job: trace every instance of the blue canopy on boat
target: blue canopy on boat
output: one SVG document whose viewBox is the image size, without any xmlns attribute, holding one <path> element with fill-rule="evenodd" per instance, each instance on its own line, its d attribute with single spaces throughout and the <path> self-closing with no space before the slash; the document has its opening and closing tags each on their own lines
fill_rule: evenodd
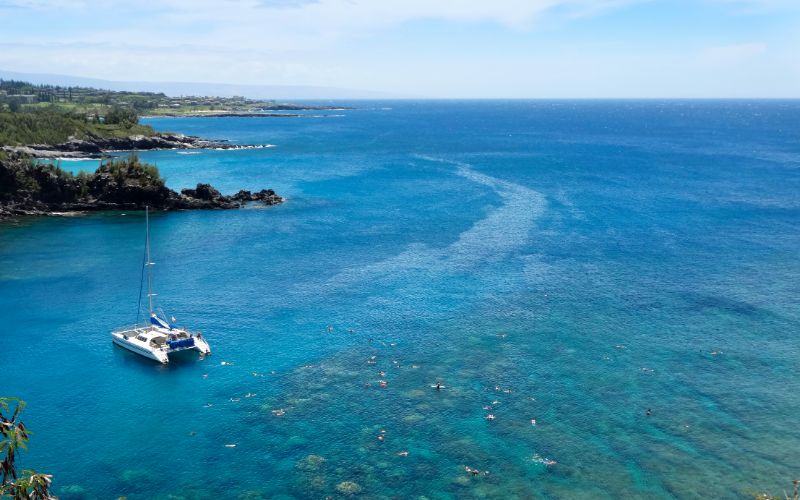
<svg viewBox="0 0 800 500">
<path fill-rule="evenodd" d="M 167 343 L 171 349 L 186 348 L 194 346 L 194 338 L 190 338 L 177 340 L 168 340 Z"/>
<path fill-rule="evenodd" d="M 167 329 L 172 329 L 172 326 L 167 323 L 167 322 L 160 318 L 155 314 L 152 314 L 150 319 L 151 323 L 157 326 Z"/>
</svg>

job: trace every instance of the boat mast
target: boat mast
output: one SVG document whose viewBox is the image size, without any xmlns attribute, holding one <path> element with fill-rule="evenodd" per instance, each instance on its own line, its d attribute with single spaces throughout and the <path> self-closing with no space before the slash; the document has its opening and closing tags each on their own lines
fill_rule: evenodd
<svg viewBox="0 0 800 500">
<path fill-rule="evenodd" d="M 153 311 L 153 296 L 155 295 L 152 290 L 152 275 L 151 268 L 154 264 L 151 260 L 150 249 L 149 226 L 149 206 L 146 206 L 146 258 L 148 289 L 148 300 L 150 317 L 152 317 Z"/>
</svg>

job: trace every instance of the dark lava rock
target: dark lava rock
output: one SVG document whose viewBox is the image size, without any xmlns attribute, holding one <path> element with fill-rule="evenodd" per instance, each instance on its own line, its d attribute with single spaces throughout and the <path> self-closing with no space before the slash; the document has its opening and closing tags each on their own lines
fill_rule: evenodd
<svg viewBox="0 0 800 500">
<path fill-rule="evenodd" d="M 146 205 L 155 210 L 204 209 L 229 209 L 238 208 L 245 202 L 258 202 L 268 205 L 279 204 L 285 200 L 270 190 L 262 190 L 256 193 L 243 190 L 233 196 L 224 196 L 210 184 L 199 184 L 193 189 L 183 189 L 180 194 L 165 186 L 155 167 L 140 163 L 134 158 L 123 161 L 104 163 L 92 174 L 83 173 L 78 176 L 74 176 L 52 165 L 36 163 L 31 157 L 15 153 L 7 153 L 5 159 L 0 159 L 0 216 L 37 215 L 66 212 L 108 210 L 143 210 Z"/>
<path fill-rule="evenodd" d="M 208 184 L 204 184 L 198 183 L 195 189 L 184 189 L 180 192 L 185 196 L 202 200 L 210 201 L 220 199 L 222 196 L 220 192 L 212 186 Z"/>
</svg>

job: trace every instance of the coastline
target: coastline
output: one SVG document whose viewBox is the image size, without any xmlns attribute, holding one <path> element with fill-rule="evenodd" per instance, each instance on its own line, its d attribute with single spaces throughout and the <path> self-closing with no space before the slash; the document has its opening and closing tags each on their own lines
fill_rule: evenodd
<svg viewBox="0 0 800 500">
<path fill-rule="evenodd" d="M 256 118 L 298 118 L 306 115 L 295 113 L 278 113 L 274 111 L 343 111 L 356 109 L 352 107 L 342 106 L 314 106 L 283 104 L 268 107 L 252 108 L 248 110 L 202 110 L 180 111 L 166 111 L 162 113 L 151 113 L 141 115 L 141 118 L 186 117 L 233 117 Z"/>
<path fill-rule="evenodd" d="M 208 118 L 231 117 L 256 118 L 301 118 L 303 115 L 295 113 L 271 113 L 249 112 L 236 112 L 220 111 L 208 112 L 196 111 L 198 112 L 176 113 L 150 114 L 141 116 L 141 118 L 178 118 L 182 117 L 193 118 Z"/>
<path fill-rule="evenodd" d="M 11 153 L 0 159 L 0 221 L 14 216 L 60 215 L 94 211 L 123 210 L 141 210 L 146 207 L 164 211 L 196 209 L 237 209 L 252 201 L 268 206 L 281 204 L 286 200 L 271 189 L 265 189 L 255 192 L 241 190 L 233 195 L 223 195 L 210 184 L 198 183 L 195 188 L 186 188 L 178 192 L 167 187 L 155 166 L 140 162 L 136 156 L 104 162 L 91 174 L 85 172 L 75 175 L 51 164 L 39 163 L 31 156 L 19 153 Z"/>
<path fill-rule="evenodd" d="M 221 150 L 260 149 L 276 147 L 272 144 L 232 144 L 224 140 L 211 140 L 189 135 L 158 132 L 151 136 L 133 135 L 122 138 L 100 138 L 78 139 L 74 138 L 59 144 L 33 144 L 18 146 L 1 146 L 0 150 L 8 153 L 25 155 L 40 159 L 96 159 L 107 158 L 109 153 L 144 151 L 153 150 L 181 150 L 206 149 Z"/>
</svg>

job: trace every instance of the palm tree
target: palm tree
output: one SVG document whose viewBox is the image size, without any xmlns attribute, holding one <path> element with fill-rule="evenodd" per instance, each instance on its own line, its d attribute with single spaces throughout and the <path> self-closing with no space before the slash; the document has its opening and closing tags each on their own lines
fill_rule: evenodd
<svg viewBox="0 0 800 500">
<path fill-rule="evenodd" d="M 0 397 L 0 440 L 0 456 L 4 456 L 0 462 L 0 497 L 9 496 L 15 500 L 47 500 L 54 499 L 49 492 L 52 476 L 38 473 L 32 470 L 25 470 L 18 476 L 15 462 L 19 452 L 26 449 L 29 438 L 29 432 L 19 417 L 25 406 L 25 402 L 17 398 Z M 10 418 L 5 417 L 11 411 Z M 12 404 L 14 408 L 11 413 Z"/>
</svg>

